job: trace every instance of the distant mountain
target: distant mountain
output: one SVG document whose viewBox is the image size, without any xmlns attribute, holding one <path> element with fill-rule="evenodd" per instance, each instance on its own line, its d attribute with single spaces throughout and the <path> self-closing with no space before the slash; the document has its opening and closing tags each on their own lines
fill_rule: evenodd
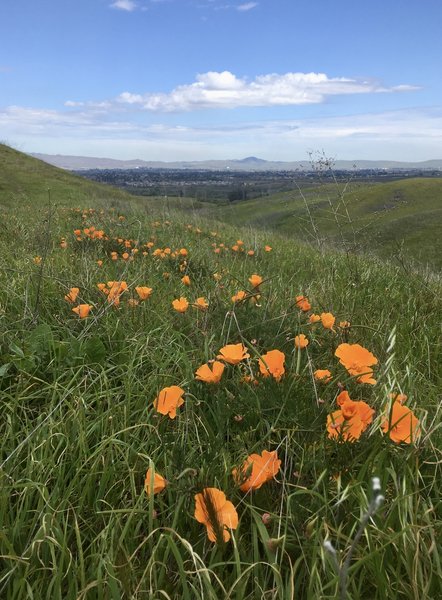
<svg viewBox="0 0 442 600">
<path fill-rule="evenodd" d="M 146 161 L 138 159 L 128 160 L 78 156 L 38 154 L 34 153 L 33 156 L 50 164 L 64 169 L 77 171 L 92 169 L 131 169 L 140 168 L 163 169 L 212 170 L 241 170 L 245 171 L 282 170 L 312 170 L 309 160 L 288 162 L 278 161 L 269 161 L 252 156 L 243 159 L 221 160 L 163 162 L 159 161 Z M 334 162 L 334 169 L 350 170 L 383 169 L 389 170 L 402 169 L 442 170 L 442 158 L 420 162 L 406 162 L 382 160 L 338 160 Z"/>
</svg>

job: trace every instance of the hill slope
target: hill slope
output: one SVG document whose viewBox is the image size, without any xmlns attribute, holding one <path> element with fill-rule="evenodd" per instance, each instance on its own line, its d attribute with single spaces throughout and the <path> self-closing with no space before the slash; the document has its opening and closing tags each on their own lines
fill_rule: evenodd
<svg viewBox="0 0 442 600">
<path fill-rule="evenodd" d="M 211 212 L 219 219 L 236 224 L 270 228 L 283 233 L 315 242 L 319 238 L 333 244 L 342 244 L 342 236 L 349 246 L 364 251 L 370 250 L 384 257 L 390 257 L 400 250 L 406 258 L 412 258 L 419 263 L 438 268 L 442 267 L 442 179 L 413 178 L 378 184 L 358 184 L 344 189 L 344 185 L 324 185 L 303 191 L 304 198 L 298 192 L 286 192 L 267 197 L 220 207 Z"/>
<path fill-rule="evenodd" d="M 86 180 L 4 145 L 0 143 L 0 205 L 8 207 L 14 206 L 18 201 L 29 200 L 38 204 L 46 200 L 50 189 L 53 200 L 58 203 L 71 205 L 75 204 L 88 203 L 95 199 L 129 199 L 130 195 L 120 190 L 111 187 Z"/>
</svg>

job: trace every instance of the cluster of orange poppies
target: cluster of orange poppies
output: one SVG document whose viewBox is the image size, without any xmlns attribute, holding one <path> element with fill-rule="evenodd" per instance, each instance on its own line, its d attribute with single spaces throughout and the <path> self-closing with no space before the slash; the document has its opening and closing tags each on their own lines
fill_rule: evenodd
<svg viewBox="0 0 442 600">
<path fill-rule="evenodd" d="M 237 510 L 231 501 L 227 500 L 225 493 L 221 490 L 213 488 L 205 488 L 199 493 L 195 495 L 195 507 L 194 516 L 196 520 L 206 526 L 208 539 L 213 542 L 228 542 L 231 536 L 230 530 L 237 528 L 239 521 Z M 241 491 L 247 493 L 260 488 L 267 482 L 272 480 L 279 473 L 281 462 L 277 455 L 277 451 L 270 452 L 265 450 L 260 454 L 253 453 L 247 457 L 240 468 L 231 470 L 233 478 Z M 153 469 L 149 468 L 146 473 L 145 480 L 145 490 L 148 496 L 159 493 L 167 487 L 167 480 Z"/>
</svg>

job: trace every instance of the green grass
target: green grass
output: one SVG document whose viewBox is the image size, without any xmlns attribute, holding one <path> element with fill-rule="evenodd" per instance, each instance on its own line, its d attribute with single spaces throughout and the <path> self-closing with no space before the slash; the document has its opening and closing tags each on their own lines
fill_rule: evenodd
<svg viewBox="0 0 442 600">
<path fill-rule="evenodd" d="M 221 220 L 240 225 L 269 228 L 286 235 L 314 243 L 318 241 L 341 246 L 343 238 L 348 246 L 363 252 L 371 252 L 381 257 L 396 260 L 399 254 L 405 260 L 438 269 L 442 266 L 442 179 L 411 178 L 393 182 L 372 184 L 351 183 L 347 186 L 343 183 L 317 185 L 302 190 L 303 198 L 300 192 L 286 192 L 263 198 L 218 207 L 212 214 Z M 310 219 L 306 210 L 306 202 L 311 213 Z"/>
<path fill-rule="evenodd" d="M 0 597 L 12 600 L 33 598 L 62 599 L 176 598 L 201 599 L 339 599 L 338 574 L 322 543 L 329 538 L 342 566 L 372 496 L 370 477 L 379 476 L 385 500 L 355 546 L 348 575 L 348 598 L 374 600 L 438 599 L 442 578 L 438 542 L 441 532 L 440 497 L 440 429 L 441 349 L 438 317 L 441 313 L 441 282 L 427 272 L 414 272 L 370 258 L 312 248 L 274 233 L 240 229 L 200 218 L 201 211 L 109 196 L 92 200 L 80 208 L 95 208 L 84 216 L 64 199 L 49 206 L 44 193 L 31 212 L 27 200 L 4 211 L 0 250 L 9 260 L 0 267 L 0 383 L 2 418 L 0 422 Z M 209 543 L 204 526 L 194 519 L 195 495 L 207 487 L 219 487 L 238 510 L 239 526 L 226 544 Z M 339 443 L 327 437 L 326 416 L 336 409 L 336 396 L 343 384 L 355 400 L 363 399 L 376 410 L 374 421 L 355 443 Z M 421 423 L 422 435 L 412 444 L 396 444 L 379 430 L 392 391 L 402 391 Z M 250 454 L 276 450 L 282 463 L 276 478 L 250 494 L 242 493 L 230 473 Z M 378 357 L 375 386 L 356 383 L 339 363 L 333 351 L 341 342 L 361 343 Z M 195 369 L 218 354 L 222 345 L 243 341 L 252 357 L 242 366 L 227 366 L 221 382 L 211 387 L 194 379 Z M 258 377 L 258 385 L 241 381 L 244 374 L 257 373 L 258 356 L 275 347 L 286 353 L 286 374 L 279 383 Z M 295 306 L 294 297 L 308 294 L 314 313 L 329 312 L 352 323 L 350 332 L 309 324 L 307 316 Z M 163 386 L 180 385 L 185 391 L 185 402 L 173 420 L 156 412 L 153 401 Z M 259 301 L 232 306 L 231 295 L 250 286 L 247 279 L 255 272 L 264 278 Z M 109 305 L 96 283 L 124 279 L 130 285 L 118 308 Z M 143 488 L 146 470 L 153 465 L 169 482 L 164 492 L 148 498 Z M 80 301 L 94 304 L 89 318 L 79 320 L 63 297 L 72 286 L 80 287 Z M 175 313 L 170 302 L 183 294 L 191 301 L 202 295 L 210 301 L 207 313 L 191 308 L 184 314 Z M 139 249 L 133 261 L 111 261 L 109 252 L 125 250 L 119 239 L 132 239 Z M 105 231 L 110 240 L 76 240 L 72 230 L 92 226 Z M 152 286 L 152 297 L 135 307 L 127 305 L 136 285 Z M 188 249 L 187 265 L 179 258 L 152 256 L 155 248 Z M 334 379 L 326 385 L 313 381 L 312 370 L 329 367 Z M 307 350 L 296 351 L 293 340 L 301 331 L 311 339 Z M 240 237 L 255 256 L 229 250 Z M 184 272 L 192 279 L 190 288 L 180 283 Z M 213 244 L 225 243 L 226 249 L 215 255 Z M 154 245 L 144 257 L 142 245 L 151 240 Z M 69 247 L 60 248 L 60 238 L 65 237 Z"/>
</svg>

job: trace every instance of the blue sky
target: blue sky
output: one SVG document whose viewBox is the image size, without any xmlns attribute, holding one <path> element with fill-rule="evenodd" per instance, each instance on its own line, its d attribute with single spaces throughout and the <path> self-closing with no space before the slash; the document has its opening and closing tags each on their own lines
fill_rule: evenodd
<svg viewBox="0 0 442 600">
<path fill-rule="evenodd" d="M 438 0 L 303 0 L 0 0 L 0 140 L 27 152 L 36 152 L 168 161 L 237 158 L 253 155 L 272 160 L 305 160 L 310 150 L 338 159 L 422 160 L 442 157 L 442 108 L 441 43 L 442 3 Z"/>
</svg>

